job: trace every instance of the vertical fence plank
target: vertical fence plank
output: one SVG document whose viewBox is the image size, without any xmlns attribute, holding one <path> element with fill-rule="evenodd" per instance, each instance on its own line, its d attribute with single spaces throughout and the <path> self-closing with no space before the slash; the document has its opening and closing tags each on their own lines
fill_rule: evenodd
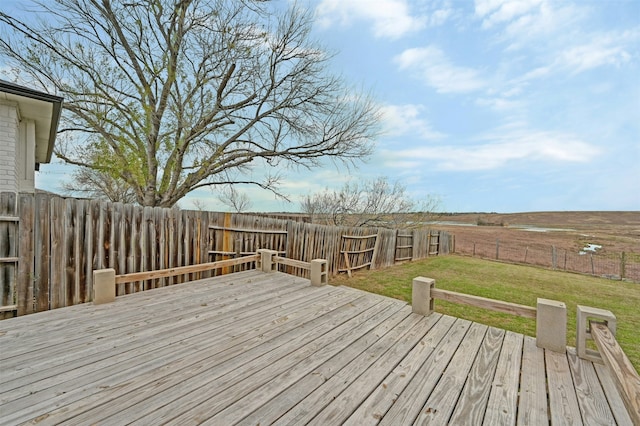
<svg viewBox="0 0 640 426">
<path fill-rule="evenodd" d="M 79 200 L 75 204 L 74 215 L 75 231 L 73 243 L 74 251 L 74 285 L 76 296 L 74 303 L 83 303 L 88 301 L 88 296 L 86 290 L 86 270 L 85 266 L 86 262 L 86 253 L 84 249 L 85 234 L 86 226 L 85 227 L 87 201 Z"/>
<path fill-rule="evenodd" d="M 106 260 L 108 257 L 108 246 L 109 244 L 108 235 L 105 230 L 108 225 L 107 208 L 106 203 L 100 201 L 98 208 L 98 214 L 97 227 L 98 231 L 96 235 L 96 256 L 95 269 L 104 269 L 108 267 L 108 263 Z"/>
<path fill-rule="evenodd" d="M 126 253 L 123 246 L 125 245 L 123 231 L 125 230 L 125 226 L 123 220 L 121 208 L 123 204 L 115 203 L 110 205 L 111 209 L 111 219 L 109 233 L 109 256 L 110 260 L 109 267 L 115 269 L 116 275 L 123 273 L 126 266 Z M 116 286 L 116 296 L 118 296 L 126 294 L 126 285 L 122 284 Z"/>
<path fill-rule="evenodd" d="M 208 253 L 209 247 L 208 249 L 209 230 L 210 218 L 208 212 L 200 212 L 200 219 L 198 225 L 198 237 L 197 242 L 199 246 L 196 249 L 199 256 L 197 260 L 198 263 L 206 263 L 209 259 Z M 199 278 L 204 278 L 210 276 L 210 272 L 203 272 L 199 274 Z"/>
<path fill-rule="evenodd" d="M 150 239 L 152 223 L 152 209 L 149 207 L 144 207 L 142 211 L 141 232 L 140 244 L 141 248 L 140 271 L 147 271 L 151 270 L 150 267 L 152 254 L 151 249 L 151 241 Z M 147 280 L 140 284 L 142 285 L 142 290 L 146 290 L 150 284 Z"/>
<path fill-rule="evenodd" d="M 31 194 L 21 194 L 19 198 L 19 214 L 20 218 L 19 229 L 19 258 L 17 280 L 16 284 L 17 288 L 17 294 L 18 316 L 22 315 L 29 314 L 34 312 L 34 261 L 35 257 L 34 248 L 34 213 L 35 197 Z"/>
<path fill-rule="evenodd" d="M 79 303 L 79 289 L 76 288 L 76 281 L 77 271 L 75 267 L 74 237 L 77 233 L 75 218 L 75 208 L 77 204 L 76 200 L 70 199 L 65 199 L 63 205 L 61 206 L 64 223 L 63 234 L 63 245 L 61 249 L 62 260 L 62 264 L 64 268 L 62 272 L 65 289 L 64 298 L 64 306 L 71 306 Z"/>
<path fill-rule="evenodd" d="M 176 209 L 171 209 L 167 211 L 168 215 L 168 221 L 167 219 L 168 229 L 168 251 L 167 249 L 168 258 L 167 267 L 170 268 L 177 266 L 177 240 L 176 236 L 177 230 L 177 226 Z M 172 285 L 176 283 L 176 276 L 168 278 L 168 285 Z"/>
<path fill-rule="evenodd" d="M 138 272 L 139 268 L 140 246 L 140 227 L 141 209 L 137 206 L 125 205 L 125 214 L 129 221 L 129 236 L 126 238 L 128 246 L 127 252 L 126 273 Z M 140 287 L 140 283 L 129 283 L 129 293 L 141 291 Z"/>
<path fill-rule="evenodd" d="M 95 240 L 97 218 L 99 214 L 96 208 L 97 204 L 96 201 L 90 201 L 86 203 L 85 220 L 85 237 L 83 243 L 84 253 L 85 282 L 84 289 L 85 301 L 93 300 L 93 275 L 92 271 L 97 268 L 95 262 Z"/>
<path fill-rule="evenodd" d="M 148 241 L 150 245 L 151 251 L 150 261 L 148 265 L 150 270 L 155 270 L 159 268 L 159 233 L 158 222 L 159 220 L 156 215 L 159 211 L 155 208 L 149 208 L 149 214 L 151 220 L 149 224 L 149 239 Z M 159 285 L 159 280 L 151 280 L 149 284 L 150 288 L 157 288 Z"/>
<path fill-rule="evenodd" d="M 66 288 L 64 269 L 65 264 L 63 252 L 64 250 L 64 200 L 60 198 L 52 198 L 50 205 L 50 212 L 51 252 L 50 257 L 51 261 L 50 270 L 50 308 L 54 309 L 65 306 Z"/>
</svg>

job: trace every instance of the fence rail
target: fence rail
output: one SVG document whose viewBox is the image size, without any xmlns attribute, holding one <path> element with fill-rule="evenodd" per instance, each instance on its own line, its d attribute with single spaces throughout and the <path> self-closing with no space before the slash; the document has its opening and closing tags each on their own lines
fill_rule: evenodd
<svg viewBox="0 0 640 426">
<path fill-rule="evenodd" d="M 494 243 L 478 242 L 456 238 L 455 243 L 455 252 L 459 254 L 483 258 L 544 267 L 554 269 L 592 275 L 611 279 L 640 281 L 640 254 L 635 253 L 620 253 L 608 255 L 586 252 L 581 253 L 573 252 L 553 246 L 543 247 L 534 247 L 498 240 Z"/>
<path fill-rule="evenodd" d="M 370 268 L 381 268 L 395 264 L 398 245 L 407 245 L 397 238 L 397 234 L 413 236 L 412 260 L 427 257 L 436 234 L 439 241 L 438 254 L 449 254 L 449 234 L 432 230 L 395 231 L 391 229 L 334 227 L 260 216 L 145 207 L 92 200 L 82 200 L 39 194 L 0 193 L 0 215 L 12 220 L 0 222 L 0 258 L 5 258 L 6 262 L 0 262 L 0 295 L 7 312 L 0 311 L 0 318 L 37 312 L 90 301 L 93 293 L 93 270 L 113 268 L 117 275 L 159 270 L 238 258 L 265 248 L 285 257 L 305 262 L 315 259 L 327 259 L 327 273 L 332 276 L 345 267 L 341 244 L 344 236 L 361 237 L 375 234 L 376 248 L 370 261 Z M 117 286 L 117 296 L 245 269 L 252 265 L 243 264 L 230 266 L 213 271 L 195 271 L 174 276 L 166 276 L 123 283 Z M 308 277 L 309 271 L 295 266 L 282 264 L 286 272 Z"/>
<path fill-rule="evenodd" d="M 528 306 L 476 296 L 441 289 L 433 288 L 431 291 L 431 297 L 449 302 L 487 309 L 499 312 L 506 313 L 526 318 L 536 318 L 536 309 Z"/>
</svg>

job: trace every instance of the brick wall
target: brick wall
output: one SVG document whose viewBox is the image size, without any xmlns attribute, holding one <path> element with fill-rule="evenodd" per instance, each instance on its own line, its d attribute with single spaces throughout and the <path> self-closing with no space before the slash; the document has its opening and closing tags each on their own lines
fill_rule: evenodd
<svg viewBox="0 0 640 426">
<path fill-rule="evenodd" d="M 0 191 L 18 191 L 17 181 L 16 156 L 19 126 L 17 104 L 5 102 L 0 102 Z"/>
</svg>

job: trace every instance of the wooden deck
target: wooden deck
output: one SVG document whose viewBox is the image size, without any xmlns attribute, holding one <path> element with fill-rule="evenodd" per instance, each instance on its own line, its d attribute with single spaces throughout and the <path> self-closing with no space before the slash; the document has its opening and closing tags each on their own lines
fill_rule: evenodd
<svg viewBox="0 0 640 426">
<path fill-rule="evenodd" d="M 536 348 L 534 338 L 439 314 L 424 317 L 411 313 L 411 307 L 403 302 L 344 287 L 312 287 L 307 280 L 280 273 L 249 271 L 120 297 L 109 305 L 78 305 L 0 322 L 0 424 L 197 424 L 228 425 L 305 424 L 398 425 L 416 423 L 447 424 L 585 424 L 632 424 L 605 367 L 578 359 L 571 348 L 566 356 Z"/>
</svg>

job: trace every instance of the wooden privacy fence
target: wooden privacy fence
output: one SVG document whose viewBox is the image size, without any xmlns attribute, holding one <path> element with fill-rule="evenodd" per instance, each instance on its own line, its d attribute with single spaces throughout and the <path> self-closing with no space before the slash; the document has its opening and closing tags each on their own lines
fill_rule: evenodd
<svg viewBox="0 0 640 426">
<path fill-rule="evenodd" d="M 18 215 L 17 194 L 13 193 L 2 193 L 0 196 L 0 291 L 0 315 L 5 315 L 12 313 L 17 307 L 15 298 L 17 277 L 19 262 L 19 225 L 20 219 Z"/>
<path fill-rule="evenodd" d="M 450 236 L 443 232 L 424 230 L 400 231 L 386 229 L 334 227 L 258 216 L 145 207 L 93 200 L 83 200 L 39 194 L 0 193 L 0 318 L 42 311 L 91 301 L 93 291 L 92 270 L 112 268 L 120 275 L 217 261 L 255 254 L 260 249 L 274 250 L 281 256 L 306 262 L 316 259 L 327 259 L 328 274 L 333 275 L 348 269 L 343 251 L 364 250 L 342 245 L 344 240 L 363 241 L 362 236 L 375 235 L 370 239 L 376 250 L 368 250 L 367 268 L 380 268 L 396 264 L 397 253 L 402 253 L 401 259 L 417 259 L 436 254 L 448 254 Z M 202 271 L 145 281 L 128 282 L 118 285 L 117 295 L 126 294 L 250 268 L 255 265 L 240 264 L 213 271 Z M 305 276 L 310 272 L 285 264 L 286 272 Z M 348 258 L 352 265 L 364 267 L 358 254 L 350 253 Z M 411 234 L 411 248 L 398 236 Z M 436 234 L 440 241 L 435 252 L 432 243 Z"/>
</svg>

